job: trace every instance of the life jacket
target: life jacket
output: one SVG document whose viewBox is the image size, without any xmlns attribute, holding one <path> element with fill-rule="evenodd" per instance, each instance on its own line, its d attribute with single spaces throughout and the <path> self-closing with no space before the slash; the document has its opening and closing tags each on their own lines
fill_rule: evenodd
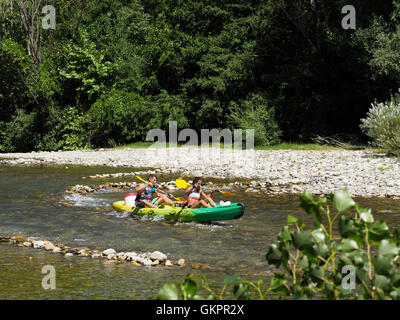
<svg viewBox="0 0 400 320">
<path fill-rule="evenodd" d="M 140 195 L 140 200 L 146 200 L 151 201 L 153 197 L 153 195 L 156 190 L 157 189 L 153 186 L 151 187 L 147 186 L 144 188 L 144 192 Z"/>
<path fill-rule="evenodd" d="M 193 185 L 193 187 L 192 191 L 189 195 L 187 199 L 190 200 L 188 199 L 200 200 L 201 196 L 200 193 L 201 187 L 197 187 Z"/>
</svg>

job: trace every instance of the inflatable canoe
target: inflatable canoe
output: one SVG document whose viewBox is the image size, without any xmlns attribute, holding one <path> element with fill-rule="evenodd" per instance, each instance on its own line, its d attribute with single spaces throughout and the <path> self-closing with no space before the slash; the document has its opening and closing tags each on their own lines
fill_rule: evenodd
<svg viewBox="0 0 400 320">
<path fill-rule="evenodd" d="M 186 208 L 178 207 L 166 206 L 162 208 L 142 208 L 129 206 L 125 204 L 125 201 L 117 201 L 112 204 L 113 208 L 118 211 L 125 211 L 132 212 L 132 214 L 140 216 L 162 216 L 167 220 L 177 220 L 185 222 L 189 221 L 204 222 L 238 219 L 244 214 L 244 205 L 241 203 L 232 203 L 229 205 L 221 205 L 220 207 L 218 202 L 217 207 L 205 208 L 194 208 L 196 209 Z"/>
</svg>

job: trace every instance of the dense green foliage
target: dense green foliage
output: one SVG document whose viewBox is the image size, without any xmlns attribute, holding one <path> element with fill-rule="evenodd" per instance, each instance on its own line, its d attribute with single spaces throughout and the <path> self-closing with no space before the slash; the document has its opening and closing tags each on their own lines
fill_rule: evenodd
<svg viewBox="0 0 400 320">
<path fill-rule="evenodd" d="M 56 30 L 28 27 L 22 23 L 22 15 L 16 4 L 25 3 L 28 7 L 37 0 L 0 0 L 0 151 L 52 150 L 104 146 L 143 141 L 148 128 L 168 128 L 168 120 L 177 120 L 179 128 L 189 127 L 198 130 L 205 128 L 255 128 L 257 145 L 268 145 L 282 140 L 305 141 L 316 134 L 325 135 L 341 133 L 359 134 L 359 119 L 365 116 L 371 101 L 387 99 L 400 85 L 400 2 L 396 0 L 375 1 L 371 0 L 352 1 L 357 13 L 357 30 L 345 30 L 341 27 L 343 0 L 286 1 L 224 0 L 213 1 L 171 0 L 48 0 L 56 9 Z M 39 7 L 38 25 L 44 15 Z"/>
<path fill-rule="evenodd" d="M 293 216 L 288 216 L 286 225 L 278 235 L 276 242 L 269 246 L 266 258 L 269 264 L 275 267 L 273 277 L 268 286 L 263 286 L 262 279 L 255 283 L 242 280 L 236 275 L 225 279 L 223 288 L 219 294 L 212 291 L 203 277 L 199 286 L 192 276 L 187 277 L 177 288 L 174 283 L 169 283 L 159 290 L 158 299 L 201 299 L 199 289 L 209 293 L 206 299 L 222 299 L 226 298 L 247 299 L 275 299 L 279 297 L 299 299 L 321 298 L 328 299 L 400 299 L 400 272 L 398 259 L 400 255 L 400 234 L 398 230 L 390 231 L 386 223 L 382 220 L 375 221 L 370 209 L 362 209 L 349 195 L 346 189 L 330 195 L 326 198 L 314 199 L 310 193 L 303 193 L 300 197 L 300 205 L 306 212 L 314 216 L 314 227 L 308 230 L 300 219 Z M 233 295 L 227 296 L 225 288 L 233 283 Z M 333 229 L 337 220 L 337 232 Z"/>
</svg>

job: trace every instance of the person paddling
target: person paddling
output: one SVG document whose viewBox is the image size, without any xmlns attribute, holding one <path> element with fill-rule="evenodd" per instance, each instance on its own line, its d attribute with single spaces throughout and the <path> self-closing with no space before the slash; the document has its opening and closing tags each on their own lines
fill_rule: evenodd
<svg viewBox="0 0 400 320">
<path fill-rule="evenodd" d="M 165 194 L 157 191 L 156 186 L 157 178 L 154 174 L 150 174 L 147 179 L 147 183 L 143 183 L 139 185 L 136 189 L 138 196 L 137 200 L 139 204 L 146 207 L 157 208 L 159 204 L 166 203 L 170 205 L 174 205 L 174 202 Z"/>
<path fill-rule="evenodd" d="M 186 193 L 188 195 L 187 200 L 187 206 L 191 208 L 195 208 L 201 205 L 204 207 L 210 208 L 211 206 L 216 207 L 216 203 L 212 200 L 211 196 L 212 192 L 209 194 L 207 196 L 201 188 L 202 183 L 202 179 L 198 177 L 196 177 L 193 181 L 192 185 L 188 186 L 185 191 L 185 195 Z"/>
</svg>

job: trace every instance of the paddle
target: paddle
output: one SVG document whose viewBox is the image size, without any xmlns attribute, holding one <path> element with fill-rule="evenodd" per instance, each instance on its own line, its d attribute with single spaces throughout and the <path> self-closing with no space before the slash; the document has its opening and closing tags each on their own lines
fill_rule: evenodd
<svg viewBox="0 0 400 320">
<path fill-rule="evenodd" d="M 178 179 L 176 180 L 176 184 L 179 188 L 183 188 L 184 189 L 188 187 L 189 186 L 191 185 L 184 180 L 182 179 Z"/>
<path fill-rule="evenodd" d="M 180 188 L 186 189 L 190 184 L 184 180 L 182 179 L 177 179 L 176 181 L 176 185 Z M 236 194 L 224 191 L 218 190 L 218 189 L 214 191 L 216 191 L 221 193 L 226 196 L 230 196 L 231 197 L 236 196 Z"/>
<path fill-rule="evenodd" d="M 146 184 L 149 184 L 149 182 L 145 180 L 138 176 L 136 176 L 138 179 Z"/>
</svg>

